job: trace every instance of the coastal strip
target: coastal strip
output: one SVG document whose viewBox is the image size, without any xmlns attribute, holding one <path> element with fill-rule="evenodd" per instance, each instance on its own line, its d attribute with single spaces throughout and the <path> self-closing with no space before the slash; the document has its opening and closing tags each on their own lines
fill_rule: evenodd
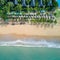
<svg viewBox="0 0 60 60">
<path fill-rule="evenodd" d="M 35 37 L 33 36 L 38 37 L 45 37 L 43 36 L 47 37 L 45 36 L 52 37 L 60 37 L 60 25 L 54 25 L 53 29 L 52 27 L 45 28 L 40 26 L 37 27 L 36 25 L 7 25 L 5 26 L 0 26 L 0 36 L 5 35 L 9 35 L 9 34 L 14 36 L 25 37 Z"/>
</svg>

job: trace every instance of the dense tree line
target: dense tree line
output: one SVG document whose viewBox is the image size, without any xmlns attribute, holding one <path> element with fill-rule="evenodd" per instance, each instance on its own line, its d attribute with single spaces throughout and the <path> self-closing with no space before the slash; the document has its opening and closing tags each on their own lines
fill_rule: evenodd
<svg viewBox="0 0 60 60">
<path fill-rule="evenodd" d="M 57 4 L 56 0 L 52 0 L 52 5 L 48 5 L 48 2 L 51 0 L 42 0 L 43 2 L 43 6 L 40 6 L 39 8 L 39 2 L 38 1 L 40 0 L 35 0 L 35 4 L 36 2 L 35 6 L 30 6 L 31 0 L 26 0 L 27 7 L 26 5 L 26 7 L 22 6 L 22 0 L 18 0 L 18 4 L 15 4 L 11 1 L 9 0 L 7 3 L 7 0 L 0 0 L 0 17 L 4 18 L 5 20 L 8 12 L 9 14 L 11 11 L 20 12 L 24 11 L 25 12 L 33 12 L 31 11 L 36 12 L 40 11 L 39 12 L 41 11 L 39 10 L 43 10 L 43 9 L 47 11 L 51 11 L 56 9 L 58 6 L 58 2 Z"/>
</svg>

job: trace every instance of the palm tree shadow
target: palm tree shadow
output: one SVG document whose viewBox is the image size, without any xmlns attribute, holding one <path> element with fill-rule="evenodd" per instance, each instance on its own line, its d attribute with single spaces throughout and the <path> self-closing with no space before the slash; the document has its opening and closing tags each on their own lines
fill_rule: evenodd
<svg viewBox="0 0 60 60">
<path fill-rule="evenodd" d="M 54 24 L 51 24 L 51 28 L 54 28 Z"/>
<path fill-rule="evenodd" d="M 44 25 L 42 22 L 40 25 L 41 29 Z"/>
</svg>

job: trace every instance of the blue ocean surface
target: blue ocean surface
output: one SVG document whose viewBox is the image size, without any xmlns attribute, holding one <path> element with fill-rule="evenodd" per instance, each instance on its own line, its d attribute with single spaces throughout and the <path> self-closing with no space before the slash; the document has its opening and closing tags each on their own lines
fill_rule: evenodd
<svg viewBox="0 0 60 60">
<path fill-rule="evenodd" d="M 6 46 L 8 47 L 0 47 L 0 60 L 60 60 L 60 49 L 56 48 L 58 49 L 54 48 L 45 48 L 33 47 L 34 48 L 30 47 L 26 48 L 28 47 L 10 47 Z"/>
<path fill-rule="evenodd" d="M 1 38 L 0 39 L 0 60 L 60 60 L 60 39 L 54 39 L 56 38 L 49 39 L 45 40 L 47 39 L 33 38 L 29 38 L 17 39 L 13 39 L 13 38 L 9 36 L 5 36 Z"/>
</svg>

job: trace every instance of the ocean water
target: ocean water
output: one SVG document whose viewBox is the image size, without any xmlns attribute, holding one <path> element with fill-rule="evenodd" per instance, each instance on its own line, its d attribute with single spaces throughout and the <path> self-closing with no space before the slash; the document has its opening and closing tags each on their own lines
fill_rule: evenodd
<svg viewBox="0 0 60 60">
<path fill-rule="evenodd" d="M 37 38 L 25 38 L 21 39 L 23 38 L 17 39 L 15 39 L 9 36 L 6 37 L 5 35 L 4 37 L 0 38 L 0 60 L 60 60 L 60 39 L 53 38 L 49 39 Z"/>
<path fill-rule="evenodd" d="M 28 47 L 0 47 L 0 60 L 60 60 L 60 49 L 52 48 L 45 48 L 33 47 L 34 48 L 30 47 L 26 48 Z"/>
</svg>

